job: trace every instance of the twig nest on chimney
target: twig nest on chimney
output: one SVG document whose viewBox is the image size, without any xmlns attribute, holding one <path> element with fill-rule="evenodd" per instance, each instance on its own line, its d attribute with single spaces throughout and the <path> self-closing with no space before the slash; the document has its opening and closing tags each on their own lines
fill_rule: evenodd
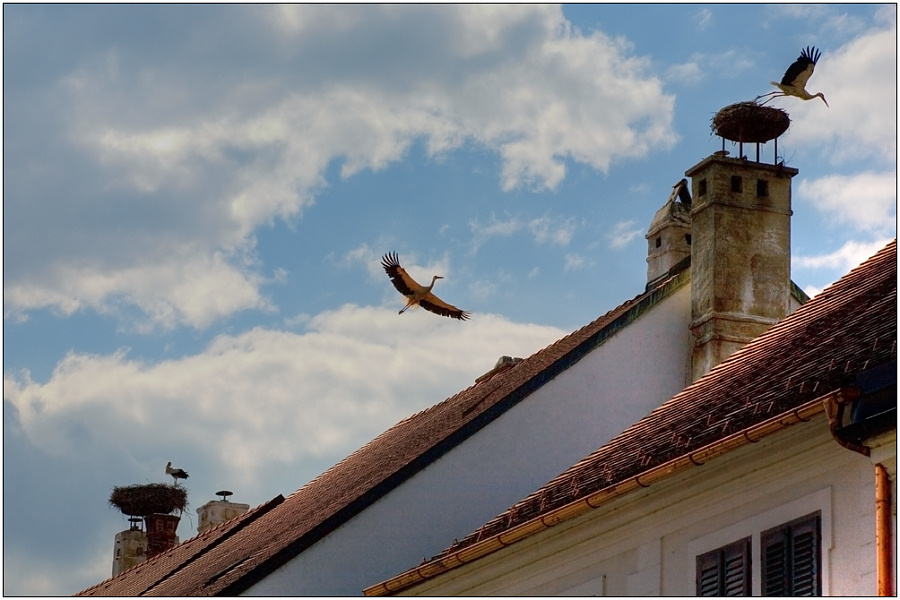
<svg viewBox="0 0 900 600">
<path fill-rule="evenodd" d="M 753 101 L 733 104 L 720 110 L 712 119 L 712 129 L 715 134 L 731 141 L 747 143 L 764 143 L 776 138 L 784 133 L 790 125 L 789 115 L 782 109 L 766 106 L 762 106 Z"/>
<path fill-rule="evenodd" d="M 128 486 L 119 486 L 114 488 L 109 500 L 110 504 L 119 509 L 124 515 L 145 517 L 152 514 L 168 514 L 176 511 L 183 512 L 187 505 L 187 493 L 184 488 L 163 484 L 141 484 Z"/>
</svg>

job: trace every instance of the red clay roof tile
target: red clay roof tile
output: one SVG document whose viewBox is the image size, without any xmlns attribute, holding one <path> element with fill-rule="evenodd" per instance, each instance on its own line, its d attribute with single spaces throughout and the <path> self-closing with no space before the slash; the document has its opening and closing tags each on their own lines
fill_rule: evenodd
<svg viewBox="0 0 900 600">
<path fill-rule="evenodd" d="M 671 271 L 670 276 L 638 296 L 506 370 L 400 422 L 277 504 L 274 500 L 255 510 L 257 518 L 241 517 L 198 536 L 123 573 L 86 590 L 78 595 L 237 595 L 292 558 L 458 444 L 582 358 L 612 335 L 689 281 L 687 261 Z"/>
<path fill-rule="evenodd" d="M 444 557 L 609 486 L 613 486 L 744 429 L 796 408 L 841 387 L 853 374 L 896 358 L 897 274 L 896 239 L 885 248 L 660 407 L 535 492 L 428 562 L 437 562 Z"/>
</svg>

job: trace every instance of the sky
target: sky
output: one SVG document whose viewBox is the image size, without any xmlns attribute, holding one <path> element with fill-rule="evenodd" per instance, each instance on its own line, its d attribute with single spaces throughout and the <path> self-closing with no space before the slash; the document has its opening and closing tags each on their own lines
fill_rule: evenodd
<svg viewBox="0 0 900 600">
<path fill-rule="evenodd" d="M 896 236 L 896 5 L 888 5 L 324 5 L 3 5 L 4 158 L 3 217 L 4 348 L 3 508 L 4 594 L 72 594 L 111 576 L 114 536 L 129 524 L 107 501 L 114 486 L 166 481 L 167 460 L 188 471 L 189 508 L 177 531 L 182 541 L 196 534 L 196 509 L 225 488 L 251 507 L 294 491 L 398 421 L 467 388 L 502 355 L 526 357 L 642 292 L 646 281 L 646 228 L 684 172 L 723 146 L 709 126 L 719 108 L 766 93 L 808 44 L 823 52 L 806 89 L 825 93 L 828 103 L 780 97 L 770 104 L 788 110 L 793 124 L 777 145 L 763 145 L 762 160 L 800 169 L 793 181 L 792 280 L 813 296 Z M 442 274 L 434 290 L 443 299 L 474 314 L 466 323 L 419 310 L 397 315 L 403 304 L 378 262 L 390 250 L 420 282 Z"/>
</svg>

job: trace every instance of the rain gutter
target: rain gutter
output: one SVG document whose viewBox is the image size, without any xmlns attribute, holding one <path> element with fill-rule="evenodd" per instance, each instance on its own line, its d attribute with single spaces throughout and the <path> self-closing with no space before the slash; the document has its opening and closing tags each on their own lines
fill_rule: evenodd
<svg viewBox="0 0 900 600">
<path fill-rule="evenodd" d="M 587 513 L 613 499 L 638 489 L 648 487 L 652 484 L 689 468 L 702 465 L 712 459 L 743 446 L 760 441 L 762 437 L 778 432 L 799 422 L 805 422 L 826 410 L 826 406 L 840 394 L 839 390 L 807 402 L 796 408 L 766 420 L 693 451 L 640 473 L 625 480 L 592 493 L 580 499 L 536 517 L 458 551 L 449 554 L 438 560 L 427 562 L 392 578 L 363 590 L 366 596 L 380 596 L 394 594 L 495 552 L 549 528 Z"/>
</svg>

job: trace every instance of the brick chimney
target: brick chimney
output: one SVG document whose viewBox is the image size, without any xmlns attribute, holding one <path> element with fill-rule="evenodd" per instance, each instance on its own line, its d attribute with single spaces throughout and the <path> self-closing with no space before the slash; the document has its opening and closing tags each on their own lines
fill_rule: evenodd
<svg viewBox="0 0 900 600">
<path fill-rule="evenodd" d="M 791 308 L 790 251 L 791 181 L 799 170 L 778 164 L 767 164 L 729 157 L 721 150 L 685 171 L 692 181 L 691 240 L 692 380 L 698 379 L 737 350 L 789 314 Z"/>
<path fill-rule="evenodd" d="M 176 532 L 180 517 L 175 515 L 157 513 L 145 517 L 147 545 L 146 557 L 150 558 L 173 547 L 179 543 Z"/>
</svg>

